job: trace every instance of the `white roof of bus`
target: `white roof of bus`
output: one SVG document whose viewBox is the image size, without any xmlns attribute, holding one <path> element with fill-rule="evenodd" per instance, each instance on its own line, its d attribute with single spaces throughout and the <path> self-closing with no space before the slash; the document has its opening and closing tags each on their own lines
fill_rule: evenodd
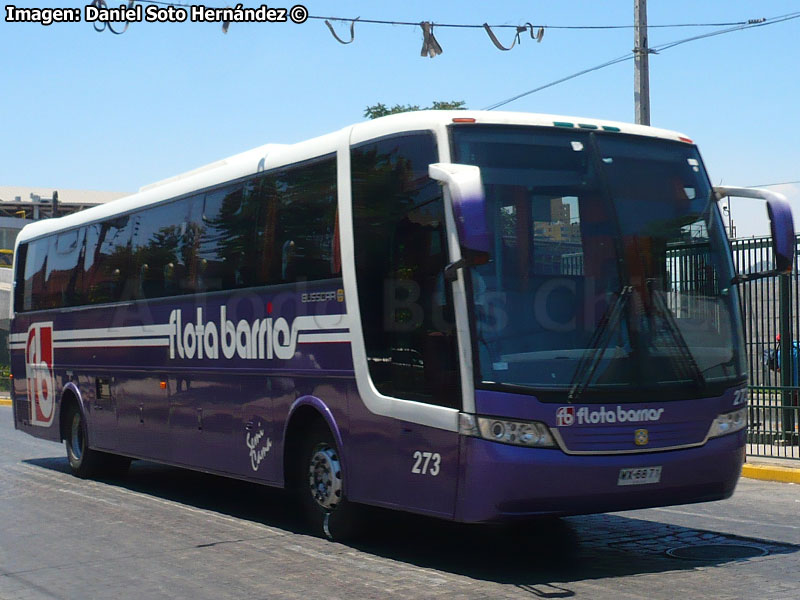
<svg viewBox="0 0 800 600">
<path fill-rule="evenodd" d="M 270 170 L 288 164 L 335 152 L 344 141 L 360 142 L 373 138 L 404 131 L 441 128 L 451 124 L 454 118 L 474 118 L 477 124 L 504 124 L 552 126 L 556 123 L 570 123 L 576 126 L 613 127 L 624 133 L 674 140 L 687 139 L 677 132 L 633 124 L 588 118 L 517 112 L 459 110 L 461 111 L 420 111 L 392 115 L 346 127 L 339 131 L 290 145 L 268 144 L 143 187 L 136 193 L 93 208 L 56 219 L 41 220 L 26 226 L 17 238 L 18 243 L 57 231 L 97 221 L 113 215 L 132 211 L 145 206 L 262 171 Z"/>
</svg>

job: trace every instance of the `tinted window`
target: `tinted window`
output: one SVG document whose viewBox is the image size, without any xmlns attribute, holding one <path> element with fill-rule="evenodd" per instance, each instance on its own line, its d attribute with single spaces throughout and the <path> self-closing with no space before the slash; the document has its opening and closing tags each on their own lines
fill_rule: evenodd
<svg viewBox="0 0 800 600">
<path fill-rule="evenodd" d="M 440 186 L 428 177 L 428 165 L 438 161 L 433 135 L 416 135 L 389 138 L 355 147 L 351 153 L 355 239 L 355 259 L 361 315 L 370 375 L 376 387 L 382 394 L 456 407 L 460 405 L 460 397 L 456 340 L 452 325 L 452 302 L 449 284 L 444 284 L 443 271 L 447 259 L 443 203 Z"/>
<path fill-rule="evenodd" d="M 113 302 L 136 297 L 138 288 L 138 277 L 134 277 L 131 246 L 133 216 L 127 215 L 101 223 L 88 226 L 86 232 L 86 250 L 84 260 L 84 274 L 86 301 L 90 304 L 94 303 Z"/>
<path fill-rule="evenodd" d="M 202 232 L 198 249 L 198 287 L 207 291 L 329 278 L 337 275 L 340 270 L 336 237 L 336 171 L 335 158 L 327 158 L 260 176 L 237 185 L 218 189 L 205 194 L 202 221 Z"/>
<path fill-rule="evenodd" d="M 336 202 L 336 157 L 327 157 L 234 183 L 192 197 L 150 207 L 134 214 L 122 216 L 20 246 L 20 272 L 16 303 L 17 311 L 167 296 L 336 277 L 340 275 Z"/>
<path fill-rule="evenodd" d="M 145 298 L 155 298 L 193 292 L 195 283 L 194 262 L 195 244 L 198 237 L 198 227 L 195 221 L 199 221 L 202 208 L 202 200 L 189 198 L 153 207 L 135 216 L 134 259 L 141 287 L 141 295 Z"/>
<path fill-rule="evenodd" d="M 46 292 L 44 302 L 46 308 L 55 308 L 63 306 L 72 306 L 80 303 L 80 283 L 78 279 L 81 272 L 78 266 L 82 262 L 85 232 L 85 228 L 81 228 L 64 232 L 49 238 L 49 247 L 46 271 Z"/>
<path fill-rule="evenodd" d="M 248 223 L 244 217 L 242 204 L 243 192 L 243 185 L 234 185 L 217 189 L 205 194 L 202 218 L 202 232 L 198 252 L 199 288 L 205 291 L 213 291 L 238 287 L 243 287 L 248 284 L 241 269 L 243 254 L 249 250 L 248 238 L 254 228 L 254 222 Z"/>
<path fill-rule="evenodd" d="M 336 237 L 336 168 L 335 159 L 331 158 L 284 171 L 268 181 L 270 192 L 276 194 L 278 199 L 278 225 L 276 233 L 276 248 L 279 252 L 270 263 L 271 268 L 280 266 L 279 281 L 289 282 L 330 278 L 337 275 L 340 270 Z"/>
<path fill-rule="evenodd" d="M 25 277 L 27 250 L 28 245 L 23 243 L 18 246 L 16 253 L 15 279 L 14 282 L 14 311 L 20 312 L 26 309 L 24 303 Z"/>
<path fill-rule="evenodd" d="M 48 241 L 46 238 L 30 242 L 27 246 L 24 275 L 23 310 L 39 310 L 44 307 L 46 274 L 45 269 L 48 251 Z"/>
</svg>

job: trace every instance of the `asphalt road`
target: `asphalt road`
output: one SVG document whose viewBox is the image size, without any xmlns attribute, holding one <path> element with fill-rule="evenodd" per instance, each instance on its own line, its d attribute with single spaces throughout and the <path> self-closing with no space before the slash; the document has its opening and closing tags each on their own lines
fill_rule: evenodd
<svg viewBox="0 0 800 600">
<path fill-rule="evenodd" d="M 727 598 L 798 599 L 800 590 L 800 486 L 742 479 L 733 498 L 725 502 L 561 519 L 518 530 L 464 526 L 390 512 L 374 511 L 369 535 L 357 544 L 344 545 L 309 536 L 281 492 L 237 481 L 136 461 L 125 480 L 82 481 L 70 476 L 62 446 L 39 441 L 13 430 L 10 407 L 0 407 L 0 600 L 112 598 L 143 600 L 162 598 L 212 599 L 315 598 L 582 598 L 620 600 L 630 598 Z"/>
</svg>

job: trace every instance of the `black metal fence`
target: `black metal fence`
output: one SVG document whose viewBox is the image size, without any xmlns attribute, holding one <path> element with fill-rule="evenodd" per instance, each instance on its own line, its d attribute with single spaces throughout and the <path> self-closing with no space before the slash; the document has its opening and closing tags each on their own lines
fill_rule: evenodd
<svg viewBox="0 0 800 600">
<path fill-rule="evenodd" d="M 742 311 L 748 364 L 750 376 L 750 390 L 748 438 L 748 455 L 779 458 L 800 459 L 799 430 L 800 423 L 798 375 L 800 371 L 800 301 L 797 256 L 796 250 L 794 271 L 791 275 L 766 278 L 743 283 L 738 286 Z M 771 269 L 773 264 L 770 237 L 731 240 L 731 246 L 738 273 L 747 273 Z"/>
</svg>

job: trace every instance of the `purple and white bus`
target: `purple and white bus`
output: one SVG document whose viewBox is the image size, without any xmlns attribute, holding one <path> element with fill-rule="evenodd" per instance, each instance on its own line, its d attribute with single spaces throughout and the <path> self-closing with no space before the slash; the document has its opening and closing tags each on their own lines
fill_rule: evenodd
<svg viewBox="0 0 800 600">
<path fill-rule="evenodd" d="M 86 211 L 27 225 L 16 240 L 11 339 L 14 426 L 36 437 L 65 442 L 70 467 L 79 478 L 121 473 L 137 458 L 294 489 L 318 533 L 345 535 L 361 503 L 467 522 L 496 522 L 535 516 L 590 513 L 721 499 L 732 495 L 744 457 L 747 377 L 736 283 L 746 276 L 736 276 L 717 202 L 723 194 L 765 198 L 773 228 L 775 273 L 791 270 L 794 226 L 785 199 L 768 191 L 712 188 L 695 144 L 678 133 L 642 126 L 523 113 L 430 111 L 389 116 L 294 145 L 267 145 L 141 189 L 139 193 Z"/>
</svg>

